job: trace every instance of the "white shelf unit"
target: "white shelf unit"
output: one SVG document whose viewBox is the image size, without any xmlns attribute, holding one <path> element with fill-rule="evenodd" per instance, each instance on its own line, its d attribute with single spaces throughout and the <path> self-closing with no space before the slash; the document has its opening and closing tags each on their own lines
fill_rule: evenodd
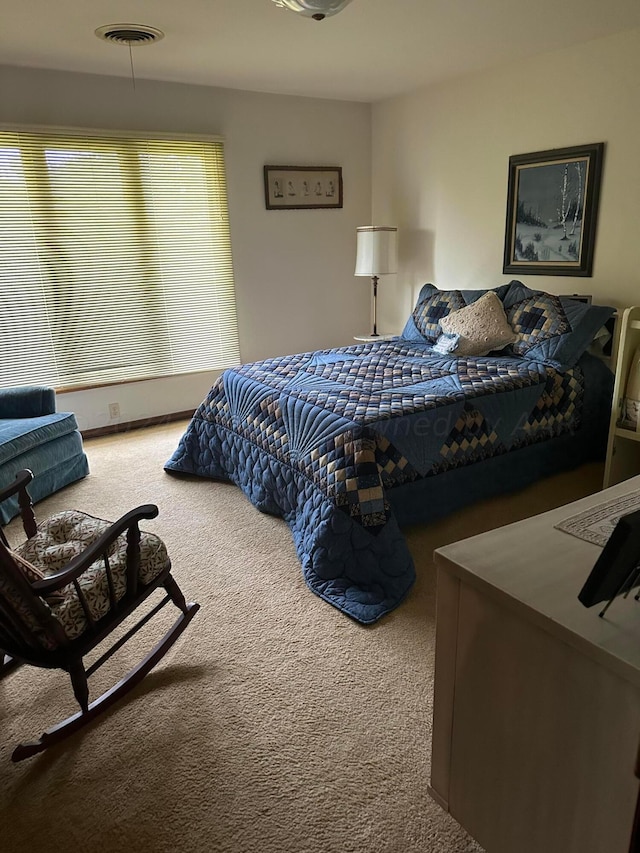
<svg viewBox="0 0 640 853">
<path fill-rule="evenodd" d="M 615 361 L 615 377 L 604 479 L 604 489 L 640 473 L 640 429 L 635 430 L 619 426 L 622 414 L 622 408 L 626 385 L 634 353 L 640 345 L 640 305 L 626 308 L 620 320 L 620 330 Z"/>
</svg>

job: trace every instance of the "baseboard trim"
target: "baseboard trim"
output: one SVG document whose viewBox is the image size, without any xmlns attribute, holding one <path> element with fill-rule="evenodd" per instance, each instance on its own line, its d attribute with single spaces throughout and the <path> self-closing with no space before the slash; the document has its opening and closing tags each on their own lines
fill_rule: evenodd
<svg viewBox="0 0 640 853">
<path fill-rule="evenodd" d="M 156 416 L 134 421 L 122 422 L 88 430 L 81 430 L 83 440 L 121 433 L 152 426 L 160 425 L 190 418 L 194 415 L 194 410 L 178 412 Z"/>
<path fill-rule="evenodd" d="M 447 812 L 449 812 L 449 805 L 447 801 L 429 784 L 427 786 L 427 792 L 434 801 L 442 808 Z"/>
</svg>

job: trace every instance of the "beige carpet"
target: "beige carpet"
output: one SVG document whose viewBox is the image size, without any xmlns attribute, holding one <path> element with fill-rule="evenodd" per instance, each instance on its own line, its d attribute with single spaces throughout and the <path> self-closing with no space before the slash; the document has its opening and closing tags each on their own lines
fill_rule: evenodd
<svg viewBox="0 0 640 853">
<path fill-rule="evenodd" d="M 140 503 L 155 502 L 161 515 L 146 526 L 166 539 L 176 576 L 187 597 L 203 606 L 181 639 L 139 688 L 97 723 L 47 753 L 14 766 L 9 760 L 13 746 L 75 710 L 71 689 L 64 674 L 22 667 L 0 681 L 0 848 L 4 851 L 221 851 L 233 853 L 460 853 L 480 849 L 428 796 L 434 644 L 434 573 L 431 556 L 434 547 L 576 498 L 599 488 L 601 471 L 598 465 L 536 485 L 514 497 L 491 501 L 454 515 L 442 523 L 409 531 L 408 536 L 420 578 L 405 604 L 372 628 L 360 626 L 312 594 L 304 584 L 287 525 L 254 510 L 238 489 L 230 485 L 168 477 L 161 467 L 174 448 L 185 424 L 175 424 L 87 442 L 92 475 L 37 506 L 40 517 L 62 508 L 77 508 L 111 519 Z M 174 615 L 167 609 L 94 676 L 94 692 L 117 679 L 145 650 Z"/>
</svg>

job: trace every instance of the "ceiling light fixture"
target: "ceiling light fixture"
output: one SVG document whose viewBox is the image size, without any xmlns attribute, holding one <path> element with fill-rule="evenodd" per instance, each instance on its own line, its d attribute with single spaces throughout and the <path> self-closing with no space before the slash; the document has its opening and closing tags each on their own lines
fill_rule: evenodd
<svg viewBox="0 0 640 853">
<path fill-rule="evenodd" d="M 135 78 L 133 61 L 132 46 L 142 46 L 152 44 L 164 38 L 164 33 L 159 29 L 145 25 L 131 24 L 113 24 L 100 27 L 94 31 L 97 37 L 113 44 L 128 46 L 129 52 L 133 87 L 135 91 Z"/>
<path fill-rule="evenodd" d="M 346 7 L 352 0 L 272 0 L 276 5 L 282 8 L 288 9 L 304 16 L 312 18 L 319 21 L 325 18 L 336 14 Z"/>
</svg>

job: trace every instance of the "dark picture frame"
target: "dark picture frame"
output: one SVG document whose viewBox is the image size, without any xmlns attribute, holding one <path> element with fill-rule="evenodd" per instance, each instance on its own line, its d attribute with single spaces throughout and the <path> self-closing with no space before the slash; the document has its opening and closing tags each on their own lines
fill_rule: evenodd
<svg viewBox="0 0 640 853">
<path fill-rule="evenodd" d="M 640 511 L 635 511 L 620 518 L 578 596 L 579 601 L 585 606 L 589 607 L 604 601 L 610 601 L 620 594 L 624 594 L 640 584 Z"/>
<path fill-rule="evenodd" d="M 604 151 L 604 142 L 556 149 L 511 156 L 509 160 L 507 207 L 503 272 L 524 274 L 592 276 L 594 248 Z"/>
<path fill-rule="evenodd" d="M 290 166 L 264 165 L 264 176 L 265 201 L 267 210 L 318 209 L 334 209 L 343 207 L 342 167 L 318 166 Z"/>
</svg>

